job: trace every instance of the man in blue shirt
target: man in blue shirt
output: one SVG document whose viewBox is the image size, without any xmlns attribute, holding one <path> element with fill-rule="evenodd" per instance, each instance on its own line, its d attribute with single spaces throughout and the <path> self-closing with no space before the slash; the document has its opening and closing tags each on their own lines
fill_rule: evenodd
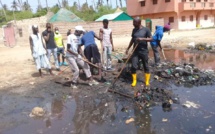
<svg viewBox="0 0 215 134">
<path fill-rule="evenodd" d="M 170 29 L 169 27 L 163 26 L 165 27 L 161 26 L 156 26 L 156 30 L 152 38 L 151 45 L 154 55 L 155 65 L 157 66 L 160 62 L 160 55 L 158 49 L 159 46 L 162 51 L 161 43 L 160 45 L 160 43 L 163 37 L 163 33 L 169 31 Z"/>
<path fill-rule="evenodd" d="M 84 55 L 89 62 L 91 62 L 92 57 L 93 58 L 93 62 L 91 63 L 96 64 L 101 68 L 101 57 L 97 46 L 95 42 L 95 38 L 98 38 L 96 39 L 101 40 L 95 33 L 94 31 L 87 31 L 86 33 L 84 29 L 82 29 L 83 33 L 83 35 L 81 39 L 81 45 L 84 45 Z M 99 69 L 99 74 L 98 74 L 101 78 L 101 80 L 103 80 L 102 75 L 101 69 Z M 79 53 L 83 55 L 81 49 L 81 47 L 79 47 Z"/>
</svg>

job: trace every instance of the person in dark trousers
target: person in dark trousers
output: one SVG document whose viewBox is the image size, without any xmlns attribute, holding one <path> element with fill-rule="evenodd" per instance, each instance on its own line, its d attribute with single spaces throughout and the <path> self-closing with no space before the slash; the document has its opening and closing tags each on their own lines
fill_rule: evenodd
<svg viewBox="0 0 215 134">
<path fill-rule="evenodd" d="M 89 62 L 91 62 L 91 59 L 93 59 L 93 62 L 91 63 L 96 64 L 101 68 L 97 69 L 99 70 L 99 76 L 101 77 L 101 81 L 105 81 L 103 77 L 102 78 L 101 62 L 101 56 L 99 52 L 98 48 L 95 42 L 95 38 L 98 38 L 96 39 L 101 40 L 100 37 L 97 36 L 94 31 L 87 31 L 87 33 L 84 29 L 80 30 L 83 31 L 83 35 L 80 42 L 82 44 L 80 45 L 79 46 L 79 52 L 82 56 L 83 55 L 82 52 L 81 47 L 83 44 L 85 48 L 84 49 L 84 55 Z"/>
<path fill-rule="evenodd" d="M 151 47 L 153 51 L 154 55 L 155 66 L 158 66 L 160 62 L 160 55 L 158 49 L 159 46 L 162 51 L 161 42 L 161 41 L 163 37 L 163 33 L 166 32 L 170 31 L 170 28 L 167 26 L 162 27 L 164 26 L 156 26 L 156 30 L 152 38 L 152 40 L 150 44 L 151 44 Z"/>
<path fill-rule="evenodd" d="M 45 40 L 47 53 L 48 53 L 47 56 L 50 62 L 51 53 L 53 54 L 55 62 L 55 66 L 58 72 L 59 71 L 60 71 L 58 60 L 57 53 L 57 46 L 54 39 L 55 34 L 54 33 L 51 29 L 51 25 L 50 23 L 46 23 L 46 30 L 42 32 L 42 35 L 44 39 Z"/>
<path fill-rule="evenodd" d="M 145 75 L 145 85 L 147 88 L 150 84 L 150 75 L 148 61 L 148 53 L 149 53 L 148 49 L 147 42 L 152 40 L 151 33 L 151 31 L 147 28 L 142 26 L 141 23 L 141 19 L 138 17 L 137 17 L 133 20 L 133 24 L 134 28 L 132 32 L 132 37 L 130 41 L 129 45 L 126 51 L 126 54 L 128 54 L 128 52 L 131 46 L 133 45 L 134 47 L 137 45 L 138 45 L 136 49 L 135 49 L 133 54 L 131 58 L 132 62 L 132 69 L 131 67 L 132 78 L 133 80 L 131 86 L 134 87 L 136 86 L 137 82 L 137 76 L 136 71 L 138 67 L 139 58 L 141 59 L 143 64 Z"/>
</svg>

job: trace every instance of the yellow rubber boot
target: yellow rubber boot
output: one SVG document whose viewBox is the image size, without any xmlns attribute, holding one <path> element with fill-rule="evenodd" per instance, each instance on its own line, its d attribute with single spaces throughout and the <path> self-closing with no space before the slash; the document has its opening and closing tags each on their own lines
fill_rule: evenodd
<svg viewBox="0 0 215 134">
<path fill-rule="evenodd" d="M 145 84 L 146 86 L 150 86 L 150 73 L 145 73 Z"/>
<path fill-rule="evenodd" d="M 133 87 L 135 87 L 137 83 L 137 77 L 136 73 L 134 74 L 132 74 L 132 79 L 133 81 L 131 85 Z"/>
</svg>

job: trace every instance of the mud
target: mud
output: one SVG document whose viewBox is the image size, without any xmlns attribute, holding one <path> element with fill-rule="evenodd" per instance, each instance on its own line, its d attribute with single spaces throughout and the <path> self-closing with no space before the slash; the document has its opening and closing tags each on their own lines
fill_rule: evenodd
<svg viewBox="0 0 215 134">
<path fill-rule="evenodd" d="M 145 93 L 143 97 L 147 102 L 144 108 L 140 108 L 140 106 L 135 103 L 140 101 L 106 91 L 111 85 L 112 80 L 116 77 L 116 73 L 108 72 L 105 77 L 107 81 L 96 86 L 89 87 L 84 80 L 84 76 L 81 77 L 80 84 L 78 89 L 71 89 L 70 87 L 55 83 L 57 81 L 66 82 L 70 77 L 70 70 L 67 70 L 59 76 L 53 77 L 47 75 L 44 79 L 37 78 L 34 82 L 34 84 L 30 83 L 5 87 L 0 92 L 0 116 L 1 120 L 0 125 L 0 133 L 5 134 L 39 134 L 43 133 L 48 134 L 111 134 L 119 133 L 128 134 L 140 134 L 144 133 L 151 134 L 162 134 L 183 133 L 187 134 L 194 133 L 215 133 L 215 109 L 214 105 L 215 101 L 215 85 L 191 86 L 193 87 L 178 86 L 171 82 L 153 80 L 153 75 L 151 79 L 152 90 Z M 166 50 L 165 53 L 168 61 L 172 61 L 177 64 L 191 63 L 197 66 L 200 70 L 205 69 L 215 69 L 215 55 L 208 53 L 188 53 L 178 50 Z M 114 90 L 126 94 L 130 96 L 134 96 L 135 91 L 143 89 L 144 83 L 143 71 L 138 71 L 138 80 L 137 87 L 133 88 L 130 87 L 131 80 L 128 74 L 123 74 L 129 78 L 122 77 L 116 82 Z M 28 117 L 32 109 L 37 106 L 42 108 L 47 112 L 43 117 L 35 118 Z M 191 101 L 199 105 L 199 108 L 187 108 L 182 105 L 187 101 Z M 124 123 L 131 118 L 135 120 L 128 124 Z M 120 68 L 121 64 L 117 64 L 116 68 Z M 153 65 L 153 59 L 149 62 Z"/>
</svg>

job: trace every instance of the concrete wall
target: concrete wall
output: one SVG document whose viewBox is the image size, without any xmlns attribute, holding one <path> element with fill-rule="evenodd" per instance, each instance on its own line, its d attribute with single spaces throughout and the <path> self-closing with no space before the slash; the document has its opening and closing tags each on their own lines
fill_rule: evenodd
<svg viewBox="0 0 215 134">
<path fill-rule="evenodd" d="M 23 21 L 23 23 L 17 23 L 16 30 L 16 36 L 17 44 L 20 45 L 27 45 L 29 44 L 28 41 L 29 36 L 32 32 L 31 28 L 32 24 L 37 24 L 39 27 L 39 32 L 42 33 L 45 29 L 45 24 L 47 23 L 37 22 L 31 23 L 33 22 L 29 20 L 27 21 Z M 68 29 L 72 29 L 73 33 L 74 31 L 74 27 L 78 25 L 82 25 L 86 30 L 91 30 L 95 31 L 96 34 L 99 34 L 99 30 L 102 26 L 102 22 L 83 22 L 79 23 L 53 23 L 54 28 L 55 27 L 58 27 L 65 40 L 66 40 L 66 34 L 68 30 Z M 122 35 L 126 35 L 130 36 L 131 33 L 133 28 L 133 21 L 120 21 L 116 22 L 110 22 L 109 25 L 113 32 L 113 37 L 122 36 Z M 154 31 L 155 25 L 164 25 L 164 20 L 162 19 L 152 19 L 152 31 Z M 22 29 L 22 37 L 20 37 L 18 30 L 18 29 Z M 145 25 L 145 21 L 143 19 L 142 23 L 144 27 Z"/>
</svg>

